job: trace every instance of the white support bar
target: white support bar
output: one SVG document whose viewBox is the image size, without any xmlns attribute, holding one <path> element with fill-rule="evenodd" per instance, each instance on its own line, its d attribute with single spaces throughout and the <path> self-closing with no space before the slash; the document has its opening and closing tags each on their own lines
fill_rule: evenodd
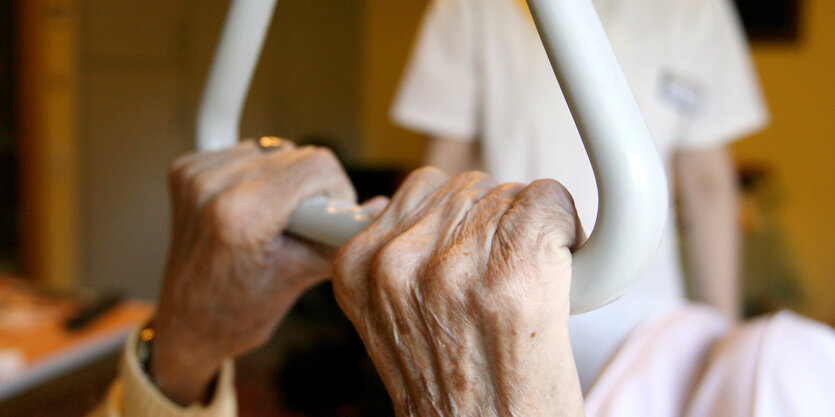
<svg viewBox="0 0 835 417">
<path fill-rule="evenodd" d="M 277 0 L 234 0 L 231 4 L 206 85 L 197 120 L 197 149 L 203 151 L 212 151 L 234 146 L 239 140 L 239 124 L 249 88 L 274 11 Z"/>
<path fill-rule="evenodd" d="M 587 312 L 609 303 L 620 297 L 639 276 L 643 268 L 655 255 L 666 223 L 668 195 L 665 173 L 647 127 L 610 44 L 591 0 L 527 0 L 556 74 L 578 126 L 595 172 L 600 199 L 596 227 L 585 246 L 575 253 L 571 297 L 571 314 Z M 238 140 L 238 124 L 249 85 L 275 4 L 275 0 L 234 0 L 209 80 L 198 120 L 198 149 L 213 150 L 234 145 Z M 370 223 L 374 215 L 356 206 L 317 198 L 303 203 L 292 216 L 288 229 L 291 233 L 338 247 Z"/>
<path fill-rule="evenodd" d="M 531 11 L 559 82 L 580 132 L 594 171 L 598 188 L 599 206 L 595 228 L 588 241 L 574 256 L 571 302 L 572 314 L 587 312 L 608 304 L 623 295 L 655 255 L 667 222 L 668 192 L 664 169 L 647 126 L 591 0 L 528 0 Z"/>
</svg>

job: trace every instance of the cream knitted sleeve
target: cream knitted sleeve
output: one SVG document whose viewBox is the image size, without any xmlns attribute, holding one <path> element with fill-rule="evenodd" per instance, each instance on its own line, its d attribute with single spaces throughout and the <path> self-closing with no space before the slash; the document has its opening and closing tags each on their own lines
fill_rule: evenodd
<svg viewBox="0 0 835 417">
<path fill-rule="evenodd" d="M 237 404 L 234 386 L 234 368 L 233 361 L 229 360 L 224 364 L 218 377 L 214 395 L 210 403 L 206 405 L 195 404 L 185 408 L 174 403 L 158 390 L 140 367 L 136 354 L 137 331 L 132 332 L 126 344 L 118 378 L 112 385 L 104 402 L 87 417 L 237 417 Z"/>
</svg>

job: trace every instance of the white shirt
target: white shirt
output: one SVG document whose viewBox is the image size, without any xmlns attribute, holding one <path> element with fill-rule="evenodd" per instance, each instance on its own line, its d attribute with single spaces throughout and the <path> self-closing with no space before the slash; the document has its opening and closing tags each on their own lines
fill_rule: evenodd
<svg viewBox="0 0 835 417">
<path fill-rule="evenodd" d="M 539 178 L 552 178 L 561 182 L 572 194 L 586 232 L 591 231 L 597 213 L 597 196 L 593 173 L 571 116 L 529 15 L 515 0 L 433 0 L 426 12 L 415 48 L 391 114 L 399 124 L 435 136 L 479 141 L 485 170 L 501 181 L 529 182 Z M 743 36 L 732 7 L 724 0 L 598 0 L 595 5 L 642 110 L 668 173 L 673 155 L 677 150 L 720 146 L 763 125 L 767 116 Z M 674 216 L 671 217 L 657 256 L 636 287 L 620 300 L 592 313 L 571 318 L 571 331 L 583 384 L 586 389 L 610 355 L 639 321 L 656 309 L 684 297 Z"/>
<path fill-rule="evenodd" d="M 642 417 L 665 416 L 700 417 L 760 417 L 795 416 L 814 417 L 835 416 L 835 333 L 832 328 L 785 311 L 731 327 L 718 313 L 706 307 L 694 305 L 681 305 L 656 313 L 640 324 L 619 349 L 586 396 L 585 405 L 587 417 Z"/>
</svg>

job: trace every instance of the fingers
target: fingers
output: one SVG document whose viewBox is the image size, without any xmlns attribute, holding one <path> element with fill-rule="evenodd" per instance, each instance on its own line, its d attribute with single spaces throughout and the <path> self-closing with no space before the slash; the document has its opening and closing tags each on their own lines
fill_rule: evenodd
<svg viewBox="0 0 835 417">
<path fill-rule="evenodd" d="M 539 247 L 546 251 L 564 248 L 572 248 L 583 235 L 572 196 L 559 182 L 552 180 L 536 180 L 520 192 L 513 206 L 503 218 L 498 232 L 513 238 L 517 245 L 525 245 L 531 247 Z"/>
<path fill-rule="evenodd" d="M 397 405 L 405 403 L 410 411 L 409 401 L 444 392 L 455 399 L 450 410 L 471 401 L 474 410 L 480 410 L 478 398 L 487 398 L 491 395 L 461 384 L 449 384 L 447 378 L 485 380 L 496 369 L 511 375 L 523 375 L 536 368 L 517 369 L 532 362 L 529 358 L 542 355 L 543 345 L 568 327 L 571 251 L 583 237 L 569 193 L 556 181 L 538 181 L 527 186 L 515 183 L 500 185 L 483 173 L 469 172 L 450 179 L 435 169 L 423 169 L 411 175 L 375 222 L 340 249 L 335 261 L 334 290 L 339 305 L 357 329 Z M 488 363 L 491 371 L 476 372 Z M 431 410 L 438 411 L 438 403 L 433 402 Z M 567 345 L 567 336 L 559 340 Z"/>
<path fill-rule="evenodd" d="M 257 156 L 257 150 L 255 144 L 251 141 L 242 141 L 234 147 L 211 152 L 193 152 L 179 157 L 172 162 L 171 169 L 172 172 L 183 171 L 187 170 L 189 171 L 182 174 L 192 174 L 197 171 L 216 165 L 221 161 L 239 155 L 250 153 Z"/>
<path fill-rule="evenodd" d="M 376 196 L 362 203 L 363 208 L 372 210 L 378 212 L 382 212 L 388 205 L 390 201 L 389 197 L 381 196 Z"/>
<path fill-rule="evenodd" d="M 422 217 L 420 227 L 435 230 L 439 244 L 444 246 L 456 234 L 460 228 L 461 223 L 473 207 L 478 202 L 492 189 L 498 185 L 497 181 L 483 172 L 472 171 L 460 174 L 446 184 L 440 189 L 433 193 L 431 200 L 435 206 L 427 209 L 427 214 Z"/>
<path fill-rule="evenodd" d="M 394 229 L 404 218 L 408 214 L 432 192 L 448 180 L 448 176 L 439 170 L 431 167 L 416 170 L 409 175 L 384 209 L 371 225 L 352 239 L 340 249 L 335 258 L 333 284 L 337 301 L 348 316 L 353 320 L 358 317 L 360 311 L 358 307 L 365 305 L 367 282 L 366 277 L 371 267 L 372 260 L 382 246 L 387 243 Z"/>
<path fill-rule="evenodd" d="M 196 152 L 179 157 L 173 162 L 169 171 L 169 179 L 171 182 L 172 190 L 176 190 L 175 185 L 181 184 L 186 180 L 194 178 L 207 171 L 223 167 L 233 160 L 242 159 L 254 160 L 261 159 L 264 155 L 251 140 L 246 140 L 231 148 L 212 152 Z M 296 148 L 294 144 L 288 142 L 288 149 Z"/>
<path fill-rule="evenodd" d="M 217 196 L 206 208 L 206 214 L 210 220 L 221 224 L 215 229 L 224 234 L 221 238 L 228 240 L 240 239 L 234 243 L 247 247 L 259 247 L 272 241 L 283 231 L 293 210 L 304 200 L 324 194 L 336 199 L 355 202 L 355 193 L 352 185 L 336 158 L 330 151 L 323 148 L 306 147 L 293 152 L 274 152 L 266 155 L 268 161 L 255 177 L 232 185 Z"/>
<path fill-rule="evenodd" d="M 286 143 L 279 151 L 263 152 L 250 141 L 246 141 L 233 148 L 216 152 L 191 154 L 180 158 L 172 164 L 169 176 L 174 203 L 174 221 L 184 223 L 185 217 L 197 214 L 214 226 L 212 230 L 219 233 L 221 238 L 228 243 L 258 246 L 274 239 L 285 227 L 290 214 L 302 200 L 324 194 L 340 200 L 355 201 L 355 193 L 353 187 L 333 154 L 324 148 L 307 147 L 297 150 L 291 142 Z"/>
<path fill-rule="evenodd" d="M 435 242 L 446 242 L 453 233 L 471 207 L 493 187 L 497 185 L 496 181 L 483 172 L 472 171 L 463 173 L 451 179 L 433 169 L 416 176 L 426 175 L 430 181 L 413 182 L 405 185 L 406 191 L 401 193 L 402 199 L 396 194 L 390 205 L 391 209 L 382 213 L 380 221 L 370 227 L 369 234 L 398 236 L 403 237 L 414 235 L 428 246 L 435 246 Z M 384 246 L 387 242 L 381 242 Z"/>
<path fill-rule="evenodd" d="M 425 167 L 414 171 L 409 175 L 391 199 L 390 203 L 369 228 L 370 231 L 388 230 L 399 224 L 407 214 L 413 212 L 418 205 L 425 200 L 427 196 L 449 180 L 449 176 L 437 169 L 432 167 Z"/>
<path fill-rule="evenodd" d="M 397 387 L 411 384 L 391 382 L 400 381 L 413 369 L 428 366 L 440 374 L 438 360 L 428 351 L 412 351 L 411 355 L 403 356 L 380 346 L 394 346 L 400 343 L 411 345 L 423 335 L 433 334 L 430 330 L 441 323 L 428 324 L 418 318 L 427 315 L 420 310 L 423 303 L 412 298 L 422 294 L 414 287 L 423 275 L 418 271 L 452 233 L 471 207 L 496 184 L 487 174 L 473 172 L 462 174 L 452 179 L 434 168 L 418 170 L 408 178 L 376 222 L 342 248 L 335 263 L 334 290 L 337 300 L 364 340 L 396 402 L 403 401 L 407 393 Z M 414 397 L 422 393 L 408 392 Z"/>
<path fill-rule="evenodd" d="M 456 231 L 461 222 L 472 207 L 478 201 L 496 185 L 496 181 L 483 172 L 472 171 L 463 173 L 447 181 L 442 185 L 430 193 L 409 212 L 403 214 L 391 231 L 386 231 L 391 241 L 383 242 L 383 246 L 380 250 L 381 254 L 389 251 L 389 246 L 393 246 L 396 252 L 402 251 L 397 246 L 404 245 L 410 245 L 413 241 L 415 246 L 414 250 L 417 255 L 428 255 L 435 249 L 445 245 Z"/>
<path fill-rule="evenodd" d="M 258 174 L 262 168 L 271 163 L 270 154 L 266 154 L 260 151 L 252 141 L 247 140 L 242 142 L 235 147 L 219 151 L 206 153 L 192 153 L 179 158 L 173 162 L 169 172 L 169 179 L 172 195 L 176 201 L 187 199 L 192 207 L 199 210 L 207 202 L 220 192 L 234 184 Z M 285 149 L 294 149 L 295 145 L 288 141 Z"/>
<path fill-rule="evenodd" d="M 450 179 L 438 170 L 429 168 L 417 171 L 410 176 L 375 223 L 353 239 L 340 250 L 335 262 L 334 287 L 337 297 L 344 309 L 353 309 L 357 306 L 368 305 L 370 301 L 365 297 L 387 293 L 384 298 L 398 297 L 410 285 L 415 271 L 430 262 L 429 258 L 439 256 L 439 249 L 447 245 L 472 207 L 496 185 L 495 180 L 481 172 L 468 172 Z M 420 277 L 438 276 L 436 274 L 427 274 Z M 346 310 L 350 318 L 352 313 Z"/>
<path fill-rule="evenodd" d="M 494 188 L 476 203 L 468 213 L 455 238 L 457 240 L 475 240 L 481 242 L 489 248 L 492 242 L 492 236 L 498 228 L 499 221 L 510 208 L 521 191 L 525 189 L 525 185 L 518 183 L 505 183 Z"/>
<path fill-rule="evenodd" d="M 415 285 L 425 287 L 427 294 L 447 293 L 456 287 L 465 288 L 468 284 L 456 280 L 493 279 L 502 281 L 520 276 L 543 276 L 542 270 L 555 266 L 562 268 L 557 275 L 570 278 L 571 251 L 583 242 L 584 237 L 571 196 L 563 186 L 552 180 L 539 180 L 527 186 L 516 183 L 498 185 L 485 174 L 472 172 L 460 175 L 450 180 L 438 171 L 428 169 L 416 172 L 407 180 L 375 223 L 343 247 L 336 259 L 335 290 L 344 310 L 368 305 L 370 296 L 377 293 L 397 294 Z M 499 272 L 487 274 L 488 269 Z"/>
<path fill-rule="evenodd" d="M 483 287 L 483 281 L 489 276 L 488 269 L 493 238 L 501 218 L 512 205 L 518 193 L 525 187 L 521 184 L 509 183 L 481 190 L 473 205 L 468 208 L 462 220 L 458 221 L 452 232 L 446 240 L 438 243 L 437 247 L 431 252 L 431 257 L 425 261 L 424 266 L 416 269 L 422 272 L 422 276 L 413 285 L 417 286 L 426 303 L 433 305 L 433 309 L 441 311 L 471 308 L 473 289 Z"/>
<path fill-rule="evenodd" d="M 407 214 L 396 228 L 389 234 L 390 239 L 378 250 L 371 266 L 372 274 L 378 271 L 394 271 L 391 277 L 381 277 L 378 281 L 385 281 L 387 286 L 391 287 L 415 285 L 406 274 L 395 272 L 419 270 L 425 265 L 437 266 L 441 270 L 448 266 L 457 269 L 470 265 L 476 254 L 459 246 L 449 244 L 453 236 L 457 234 L 462 222 L 474 205 L 484 197 L 498 183 L 485 173 L 472 171 L 463 173 L 448 181 L 425 198 L 412 212 Z M 446 275 L 457 275 L 442 273 L 424 274 L 419 277 L 418 282 L 434 279 L 447 280 Z"/>
<path fill-rule="evenodd" d="M 568 317 L 568 297 L 571 275 L 571 250 L 582 235 L 572 197 L 562 185 L 552 180 L 539 180 L 532 183 L 519 193 L 512 205 L 501 218 L 493 238 L 488 269 L 494 272 L 488 277 L 488 285 L 506 290 L 496 292 L 514 298 L 526 298 L 552 304 L 561 308 L 559 317 Z M 539 294 L 532 294 L 531 289 Z"/>
<path fill-rule="evenodd" d="M 498 357 L 501 349 L 484 341 L 492 335 L 520 346 L 516 331 L 520 329 L 526 343 L 538 332 L 546 336 L 553 317 L 566 317 L 556 328 L 563 329 L 567 322 L 571 256 L 569 248 L 574 246 L 582 232 L 577 223 L 572 199 L 565 189 L 555 181 L 538 181 L 528 186 L 516 183 L 500 185 L 484 173 L 468 172 L 450 179 L 437 170 L 423 169 L 411 175 L 375 222 L 339 250 L 334 266 L 334 290 L 338 303 L 357 329 L 394 397 L 418 398 L 425 394 L 425 386 L 453 373 L 462 374 L 457 360 L 445 360 L 463 351 L 472 352 L 479 347 L 493 349 L 483 357 Z M 420 379 L 414 376 L 413 369 L 422 369 Z"/>
<path fill-rule="evenodd" d="M 168 176 L 171 199 L 173 203 L 173 214 L 172 218 L 173 228 L 178 238 L 187 240 L 196 231 L 198 225 L 188 219 L 200 214 L 205 203 L 212 198 L 223 188 L 225 171 L 230 171 L 236 172 L 243 169 L 251 163 L 260 159 L 259 153 L 252 142 L 243 142 L 232 148 L 212 153 L 193 153 L 180 157 L 172 163 Z"/>
<path fill-rule="evenodd" d="M 388 240 L 386 236 L 390 234 L 395 227 L 400 224 L 405 216 L 413 211 L 415 207 L 419 204 L 433 191 L 442 185 L 449 177 L 441 171 L 431 167 L 427 167 L 416 170 L 409 175 L 387 205 L 370 226 L 347 243 L 341 250 L 342 254 L 339 258 L 348 261 L 341 263 L 346 266 L 365 265 L 369 254 L 373 254 Z M 345 275 L 357 275 L 353 272 Z"/>
</svg>

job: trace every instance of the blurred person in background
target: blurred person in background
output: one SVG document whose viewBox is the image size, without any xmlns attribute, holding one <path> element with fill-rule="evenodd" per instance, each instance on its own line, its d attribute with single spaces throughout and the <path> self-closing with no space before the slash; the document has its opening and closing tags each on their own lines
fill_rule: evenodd
<svg viewBox="0 0 835 417">
<path fill-rule="evenodd" d="M 737 318 L 740 312 L 738 265 L 739 249 L 735 176 L 728 144 L 761 128 L 768 118 L 737 15 L 729 0 L 594 0 L 595 5 L 651 131 L 669 177 L 679 188 L 690 274 L 699 295 L 728 318 Z M 396 123 L 429 136 L 426 162 L 451 174 L 480 167 L 501 181 L 529 182 L 539 178 L 557 178 L 572 194 L 585 230 L 592 230 L 597 213 L 597 196 L 593 173 L 572 118 L 524 0 L 432 0 L 425 14 L 415 47 L 391 112 Z M 620 300 L 604 308 L 571 319 L 571 337 L 584 391 L 588 389 L 628 334 L 653 314 L 684 302 L 685 294 L 675 218 L 671 216 L 658 254 L 635 289 Z"/>
</svg>

